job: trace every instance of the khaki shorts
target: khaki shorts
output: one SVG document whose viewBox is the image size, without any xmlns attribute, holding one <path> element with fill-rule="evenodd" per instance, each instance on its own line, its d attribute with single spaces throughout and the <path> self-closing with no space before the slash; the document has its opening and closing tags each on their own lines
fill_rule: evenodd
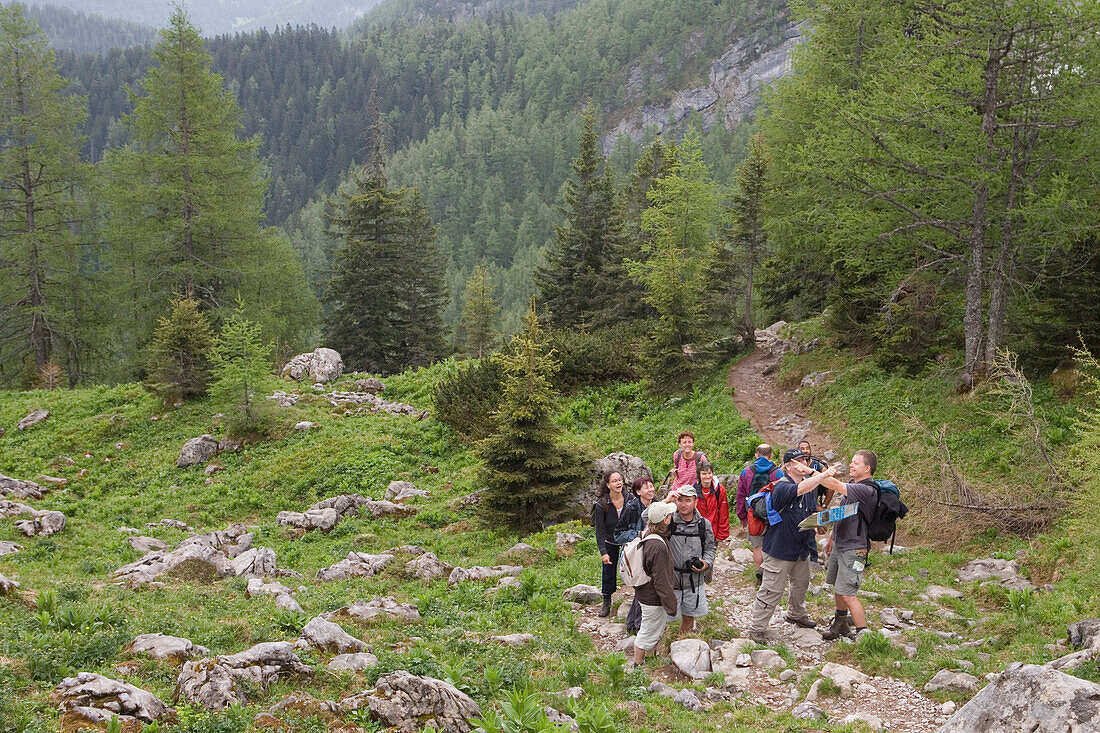
<svg viewBox="0 0 1100 733">
<path fill-rule="evenodd" d="M 679 620 L 683 616 L 694 618 L 702 617 L 708 612 L 709 608 L 706 595 L 706 583 L 697 583 L 695 590 L 691 590 L 690 585 L 674 591 L 677 598 L 677 610 L 675 614 L 668 617 L 669 622 Z"/>
<path fill-rule="evenodd" d="M 854 549 L 850 550 L 839 550 L 835 550 L 830 554 L 826 568 L 826 583 L 834 585 L 834 591 L 837 595 L 846 596 L 853 596 L 857 595 L 862 579 L 862 570 L 857 571 L 853 568 L 857 558 L 866 563 L 866 554 Z"/>
<path fill-rule="evenodd" d="M 645 651 L 650 651 L 656 647 L 666 628 L 668 617 L 662 605 L 652 606 L 644 604 L 639 604 L 641 609 L 641 617 L 640 628 L 634 640 L 634 646 Z"/>
<path fill-rule="evenodd" d="M 763 543 L 764 536 L 762 535 L 754 536 L 749 534 L 748 537 L 749 543 L 751 547 L 762 547 Z"/>
</svg>

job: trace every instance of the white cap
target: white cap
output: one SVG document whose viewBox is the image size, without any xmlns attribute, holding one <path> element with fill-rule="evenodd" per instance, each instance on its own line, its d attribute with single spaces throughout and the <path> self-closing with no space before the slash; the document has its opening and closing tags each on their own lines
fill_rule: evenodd
<svg viewBox="0 0 1100 733">
<path fill-rule="evenodd" d="M 663 522 L 665 518 L 673 514 L 676 510 L 675 504 L 664 502 L 652 502 L 647 509 L 648 515 L 648 524 L 657 524 Z"/>
</svg>

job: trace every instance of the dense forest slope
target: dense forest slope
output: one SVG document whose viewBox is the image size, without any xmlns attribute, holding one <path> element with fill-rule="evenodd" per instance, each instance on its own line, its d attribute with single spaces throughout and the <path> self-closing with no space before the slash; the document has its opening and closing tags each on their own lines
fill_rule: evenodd
<svg viewBox="0 0 1100 733">
<path fill-rule="evenodd" d="M 28 15 L 36 20 L 41 27 L 52 48 L 81 53 L 101 53 L 112 48 L 122 48 L 155 42 L 157 30 L 153 26 L 84 12 L 50 4 L 33 4 L 28 6 Z"/>
</svg>

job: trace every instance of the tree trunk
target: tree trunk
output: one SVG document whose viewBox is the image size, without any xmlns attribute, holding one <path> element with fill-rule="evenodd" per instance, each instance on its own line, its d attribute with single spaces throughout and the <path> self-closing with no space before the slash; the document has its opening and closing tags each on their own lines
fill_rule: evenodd
<svg viewBox="0 0 1100 733">
<path fill-rule="evenodd" d="M 35 201 L 36 186 L 32 177 L 28 139 L 29 133 L 21 124 L 18 133 L 20 143 L 21 193 L 23 198 L 24 218 L 22 233 L 29 243 L 28 260 L 30 319 L 30 338 L 32 351 L 34 355 L 36 371 L 41 371 L 49 358 L 49 335 L 44 313 L 45 297 L 43 290 L 45 275 L 39 246 L 36 240 Z M 26 120 L 28 114 L 25 84 L 26 80 L 22 73 L 21 54 L 15 51 L 15 86 L 16 104 L 22 119 Z"/>
</svg>

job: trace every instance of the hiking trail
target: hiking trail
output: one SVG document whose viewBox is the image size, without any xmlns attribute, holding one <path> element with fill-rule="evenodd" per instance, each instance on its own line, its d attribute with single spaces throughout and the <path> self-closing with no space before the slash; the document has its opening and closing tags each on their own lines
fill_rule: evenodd
<svg viewBox="0 0 1100 733">
<path fill-rule="evenodd" d="M 758 434 L 777 451 L 794 446 L 798 440 L 809 439 L 815 455 L 835 460 L 840 451 L 825 428 L 810 421 L 792 395 L 778 386 L 775 377 L 778 355 L 759 347 L 731 367 L 726 378 L 738 410 Z M 869 679 L 857 685 L 851 697 L 820 695 L 811 701 L 828 715 L 830 721 L 839 722 L 852 715 L 881 720 L 885 730 L 919 733 L 933 733 L 949 717 L 938 704 L 904 681 L 867 672 Z M 827 662 L 827 653 L 836 642 L 825 642 L 819 634 L 830 619 L 818 617 L 819 629 L 806 629 L 784 622 L 786 596 L 773 617 L 768 633 L 772 647 L 782 643 L 796 656 L 795 676 L 783 682 L 766 670 L 753 666 L 739 668 L 735 680 L 725 679 L 746 695 L 747 702 L 763 704 L 773 710 L 791 710 L 809 698 L 797 684 L 801 676 Z M 745 539 L 736 532 L 736 517 L 731 517 L 734 535 L 719 544 L 712 580 L 707 595 L 741 637 L 746 636 L 756 591 L 751 571 L 753 557 Z M 577 628 L 590 634 L 596 646 L 608 652 L 620 651 L 626 646 L 625 617 L 634 591 L 622 586 L 613 597 L 623 600 L 616 614 L 603 620 L 597 616 L 598 606 L 588 606 L 578 610 Z M 644 668 L 653 681 L 681 686 L 693 682 L 672 663 L 654 667 L 651 662 Z M 810 588 L 811 597 L 831 596 L 821 566 L 815 566 Z M 872 628 L 878 627 L 878 611 L 874 593 L 862 592 Z M 680 638 L 677 624 L 671 624 L 657 650 L 667 657 L 669 640 Z M 704 706 L 723 699 L 722 689 L 698 695 Z M 734 487 L 727 486 L 732 512 Z M 683 638 L 703 638 L 695 634 Z"/>
</svg>

